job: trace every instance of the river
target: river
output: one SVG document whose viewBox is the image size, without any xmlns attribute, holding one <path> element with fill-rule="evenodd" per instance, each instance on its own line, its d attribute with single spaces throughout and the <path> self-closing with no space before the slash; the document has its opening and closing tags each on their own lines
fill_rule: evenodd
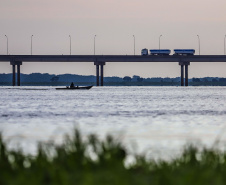
<svg viewBox="0 0 226 185">
<path fill-rule="evenodd" d="M 38 142 L 47 142 L 52 141 L 56 143 L 61 143 L 65 134 L 72 134 L 74 128 L 78 128 L 81 132 L 84 138 L 91 133 L 97 134 L 101 138 L 105 137 L 108 133 L 121 141 L 128 147 L 131 152 L 145 152 L 155 157 L 165 158 L 172 157 L 176 154 L 180 153 L 181 149 L 188 143 L 198 143 L 210 147 L 215 145 L 217 140 L 221 141 L 223 147 L 226 139 L 225 135 L 226 129 L 226 87 L 94 87 L 89 90 L 62 91 L 57 90 L 53 87 L 32 87 L 0 87 L 0 127 L 4 140 L 8 142 L 10 147 L 20 147 L 26 152 L 34 153 Z"/>
</svg>

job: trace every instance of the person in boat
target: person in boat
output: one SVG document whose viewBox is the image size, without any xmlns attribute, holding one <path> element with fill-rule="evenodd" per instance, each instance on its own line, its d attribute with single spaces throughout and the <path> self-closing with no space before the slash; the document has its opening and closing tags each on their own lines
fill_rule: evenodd
<svg viewBox="0 0 226 185">
<path fill-rule="evenodd" d="M 70 88 L 75 88 L 73 81 L 70 86 Z"/>
</svg>

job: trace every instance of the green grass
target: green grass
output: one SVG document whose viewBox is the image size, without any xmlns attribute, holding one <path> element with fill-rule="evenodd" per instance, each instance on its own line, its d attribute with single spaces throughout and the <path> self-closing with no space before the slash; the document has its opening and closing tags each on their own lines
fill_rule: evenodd
<svg viewBox="0 0 226 185">
<path fill-rule="evenodd" d="M 51 144 L 45 145 L 39 145 L 37 155 L 33 156 L 26 155 L 19 151 L 10 151 L 0 136 L 0 184 L 3 185 L 79 185 L 226 185 L 226 153 L 213 149 L 204 149 L 200 152 L 196 147 L 190 146 L 183 150 L 183 154 L 170 161 L 146 159 L 140 155 L 135 156 L 135 161 L 131 164 L 125 166 L 125 160 L 128 155 L 127 151 L 121 143 L 109 136 L 103 141 L 98 139 L 95 135 L 90 135 L 86 141 L 83 141 L 79 132 L 75 130 L 74 138 L 66 138 L 64 144 L 59 146 Z"/>
</svg>

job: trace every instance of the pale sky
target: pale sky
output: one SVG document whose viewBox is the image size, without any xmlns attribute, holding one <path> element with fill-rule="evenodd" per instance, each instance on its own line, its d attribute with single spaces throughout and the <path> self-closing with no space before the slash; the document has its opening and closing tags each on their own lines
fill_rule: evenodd
<svg viewBox="0 0 226 185">
<path fill-rule="evenodd" d="M 96 40 L 96 54 L 116 54 L 133 54 L 133 35 L 135 35 L 136 43 L 136 54 L 140 54 L 141 48 L 158 49 L 159 45 L 159 36 L 162 35 L 160 44 L 162 49 L 195 49 L 198 55 L 198 40 L 197 35 L 199 35 L 201 47 L 200 53 L 209 55 L 214 54 L 219 55 L 224 54 L 224 38 L 226 34 L 226 0 L 163 0 L 159 1 L 153 0 L 0 0 L 0 54 L 6 54 L 7 50 L 6 39 L 5 35 L 7 35 L 9 40 L 9 54 L 31 54 L 31 35 L 33 35 L 32 54 L 54 54 L 65 55 L 70 53 L 70 44 L 69 35 L 71 35 L 72 41 L 72 55 L 93 54 L 94 50 L 94 35 L 97 35 Z M 126 76 L 139 75 L 143 77 L 175 77 L 180 76 L 180 69 L 177 63 L 107 63 L 105 67 L 105 76 Z M 95 66 L 91 63 L 48 63 L 44 64 L 38 63 L 23 63 L 21 70 L 22 73 L 31 73 L 35 72 L 55 74 L 61 74 L 65 73 L 89 75 L 95 75 Z M 191 63 L 189 70 L 189 78 L 194 77 L 214 76 L 219 77 L 226 77 L 226 64 L 222 63 L 218 63 L 214 64 L 210 63 Z M 0 63 L 0 73 L 11 73 L 11 66 L 7 63 Z"/>
</svg>

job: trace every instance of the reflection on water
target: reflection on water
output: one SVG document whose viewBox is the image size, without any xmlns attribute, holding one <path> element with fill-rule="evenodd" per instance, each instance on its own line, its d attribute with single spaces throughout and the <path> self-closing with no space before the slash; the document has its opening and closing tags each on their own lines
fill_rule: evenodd
<svg viewBox="0 0 226 185">
<path fill-rule="evenodd" d="M 222 87 L 98 87 L 85 91 L 57 91 L 52 87 L 16 87 L 11 89 L 3 87 L 0 90 L 0 129 L 3 133 L 3 138 L 12 142 L 11 146 L 19 145 L 29 152 L 34 152 L 36 141 L 42 141 L 46 142 L 52 140 L 55 142 L 61 142 L 63 134 L 70 134 L 74 127 L 78 127 L 85 136 L 90 133 L 95 133 L 102 137 L 109 133 L 122 139 L 124 143 L 131 147 L 136 143 L 136 148 L 139 152 L 148 150 L 153 155 L 157 155 L 163 157 L 177 153 L 186 142 L 200 142 L 211 147 L 218 136 L 225 142 L 224 132 L 226 131 L 226 88 Z"/>
</svg>

